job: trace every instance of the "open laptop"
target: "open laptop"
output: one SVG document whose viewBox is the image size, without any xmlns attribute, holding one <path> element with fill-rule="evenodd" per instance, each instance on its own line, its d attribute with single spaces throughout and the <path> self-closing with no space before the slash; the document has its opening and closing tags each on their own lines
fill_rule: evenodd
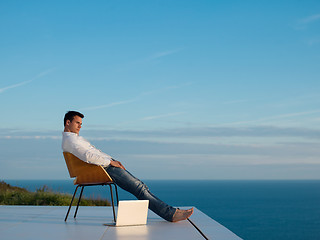
<svg viewBox="0 0 320 240">
<path fill-rule="evenodd" d="M 103 225 L 110 226 L 128 226 L 141 225 L 145 225 L 147 222 L 149 200 L 127 200 L 123 201 L 119 201 L 116 220 L 116 223 L 105 224 Z"/>
</svg>

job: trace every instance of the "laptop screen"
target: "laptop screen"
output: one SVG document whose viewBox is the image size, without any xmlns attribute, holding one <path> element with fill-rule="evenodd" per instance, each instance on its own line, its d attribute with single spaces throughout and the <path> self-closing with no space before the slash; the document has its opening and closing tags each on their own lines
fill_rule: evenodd
<svg viewBox="0 0 320 240">
<path fill-rule="evenodd" d="M 116 226 L 120 226 L 139 225 L 143 225 L 147 223 L 147 219 L 148 211 L 149 200 L 128 200 L 124 201 L 119 201 L 118 207 L 117 218 Z"/>
</svg>

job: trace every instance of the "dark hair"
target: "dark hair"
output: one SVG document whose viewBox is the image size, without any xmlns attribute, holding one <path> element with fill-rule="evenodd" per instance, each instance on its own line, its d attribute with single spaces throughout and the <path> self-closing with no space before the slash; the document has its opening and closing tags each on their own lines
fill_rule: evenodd
<svg viewBox="0 0 320 240">
<path fill-rule="evenodd" d="M 84 118 L 84 115 L 82 113 L 75 111 L 69 111 L 65 114 L 64 121 L 64 126 L 66 125 L 66 121 L 69 120 L 71 121 L 69 122 L 72 122 L 75 116 L 80 116 L 78 117 Z"/>
</svg>

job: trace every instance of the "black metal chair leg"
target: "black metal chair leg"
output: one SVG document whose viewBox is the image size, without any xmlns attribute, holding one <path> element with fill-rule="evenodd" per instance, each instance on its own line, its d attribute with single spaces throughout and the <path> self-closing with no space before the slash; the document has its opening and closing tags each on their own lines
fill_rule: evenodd
<svg viewBox="0 0 320 240">
<path fill-rule="evenodd" d="M 114 222 L 116 222 L 115 208 L 114 205 L 113 193 L 111 184 L 109 184 L 111 195 L 111 201 L 113 212 Z"/>
<path fill-rule="evenodd" d="M 75 219 L 77 214 L 77 213 L 80 201 L 81 201 L 82 195 L 84 188 L 84 186 L 82 186 L 81 191 L 77 205 L 74 216 Z"/>
<path fill-rule="evenodd" d="M 65 217 L 65 220 L 63 221 L 67 221 L 68 216 L 73 202 L 75 196 L 78 188 L 80 186 L 78 185 L 75 189 L 73 196 L 68 209 L 67 213 Z"/>
<path fill-rule="evenodd" d="M 117 201 L 117 207 L 119 203 L 118 193 L 117 186 L 116 184 L 115 184 L 113 184 L 115 188 Z"/>
</svg>

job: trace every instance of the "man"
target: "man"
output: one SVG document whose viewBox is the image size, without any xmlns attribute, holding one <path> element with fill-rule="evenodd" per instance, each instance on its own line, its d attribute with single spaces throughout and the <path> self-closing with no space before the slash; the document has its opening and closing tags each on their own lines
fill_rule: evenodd
<svg viewBox="0 0 320 240">
<path fill-rule="evenodd" d="M 107 172 L 116 184 L 123 189 L 131 193 L 140 200 L 149 200 L 149 208 L 158 215 L 167 221 L 174 222 L 185 220 L 193 214 L 193 208 L 186 210 L 181 210 L 168 205 L 152 194 L 144 183 L 135 177 L 125 169 L 121 162 L 115 160 L 110 156 L 102 152 L 89 143 L 87 140 L 78 135 L 82 125 L 82 120 L 84 115 L 75 111 L 70 111 L 65 114 L 64 121 L 64 129 L 62 143 L 62 147 L 63 151 L 72 153 L 80 159 L 88 163 L 103 166 Z"/>
</svg>

